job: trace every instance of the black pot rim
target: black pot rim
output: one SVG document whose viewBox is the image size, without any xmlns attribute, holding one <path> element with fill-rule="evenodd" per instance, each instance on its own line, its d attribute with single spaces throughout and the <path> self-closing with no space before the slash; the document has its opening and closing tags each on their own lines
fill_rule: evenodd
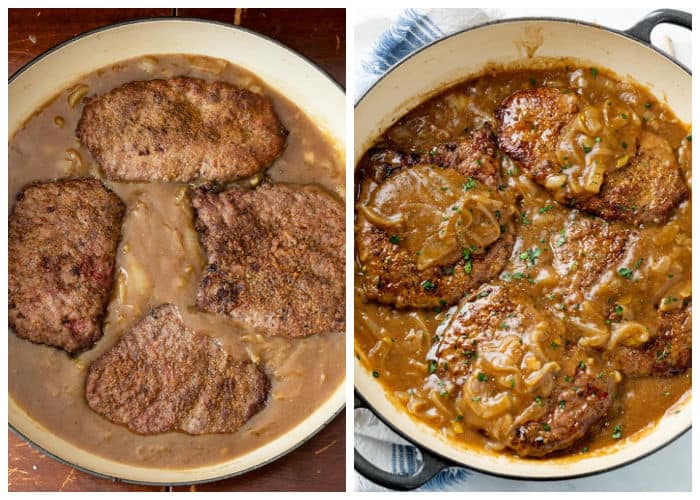
<svg viewBox="0 0 700 500">
<path fill-rule="evenodd" d="M 247 33 L 272 43 L 302 59 L 319 72 L 345 94 L 345 88 L 324 69 L 304 55 L 290 48 L 284 44 L 272 38 L 244 27 L 213 20 L 191 17 L 161 16 L 163 17 L 149 17 L 125 21 L 96 28 L 79 34 L 43 52 L 19 68 L 8 80 L 9 85 L 30 68 L 64 47 L 94 34 L 129 25 L 165 21 L 173 21 L 196 22 L 204 24 L 214 24 L 222 27 Z M 310 440 L 338 416 L 347 407 L 344 402 L 331 416 L 301 440 L 277 455 L 265 461 L 240 471 L 211 478 L 190 482 L 171 482 L 141 481 L 131 480 L 98 472 L 70 462 L 49 451 L 36 443 L 8 422 L 9 429 L 22 438 L 34 448 L 63 464 L 85 473 L 102 478 L 132 484 L 151 486 L 184 486 L 202 484 L 223 480 L 242 475 L 267 465 L 292 452 Z M 153 472 L 156 476 L 160 469 L 154 468 Z"/>
</svg>

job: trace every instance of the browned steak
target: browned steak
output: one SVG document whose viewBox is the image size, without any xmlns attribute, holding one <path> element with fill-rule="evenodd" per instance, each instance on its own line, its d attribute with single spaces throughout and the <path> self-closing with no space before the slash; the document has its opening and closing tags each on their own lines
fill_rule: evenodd
<svg viewBox="0 0 700 500">
<path fill-rule="evenodd" d="M 187 328 L 175 306 L 167 304 L 154 309 L 119 340 L 115 346 L 101 356 L 89 367 L 86 385 L 86 397 L 89 405 L 94 411 L 115 423 L 127 425 L 131 430 L 140 434 L 153 434 L 171 431 L 182 431 L 190 434 L 223 433 L 235 432 L 264 406 L 269 388 L 269 381 L 263 372 L 252 362 L 235 360 L 212 339 Z"/>
<path fill-rule="evenodd" d="M 678 205 L 688 198 L 689 193 L 685 180 L 680 172 L 674 151 L 664 138 L 648 132 L 641 132 L 637 154 L 629 164 L 606 175 L 599 194 L 579 203 L 578 207 L 594 213 L 607 220 L 620 220 L 635 224 L 644 223 L 665 223 L 672 215 Z"/>
<path fill-rule="evenodd" d="M 472 131 L 469 136 L 456 141 L 440 144 L 422 156 L 421 163 L 430 163 L 447 168 L 453 168 L 468 177 L 472 177 L 490 188 L 497 188 L 500 177 L 500 171 L 498 162 L 496 158 L 496 141 L 490 125 L 487 123 L 479 129 Z"/>
<path fill-rule="evenodd" d="M 125 207 L 121 200 L 97 179 L 73 179 L 31 184 L 18 194 L 17 200 L 9 219 L 8 252 L 8 304 L 9 325 L 20 337 L 62 348 L 71 353 L 90 347 L 102 336 L 101 320 L 112 288 L 115 259 Z"/>
<path fill-rule="evenodd" d="M 576 196 L 569 192 L 560 201 L 595 214 L 606 220 L 619 220 L 633 224 L 648 223 L 666 223 L 680 203 L 688 198 L 688 188 L 679 167 L 673 150 L 666 140 L 650 132 L 642 131 L 632 159 L 625 165 L 605 173 L 598 193 L 580 193 Z M 550 174 L 560 174 L 563 167 L 556 158 L 557 146 L 563 129 L 573 123 L 579 109 L 576 96 L 572 94 L 565 94 L 554 88 L 542 87 L 535 89 L 518 91 L 506 98 L 497 112 L 499 124 L 498 139 L 500 148 L 512 158 L 520 162 L 528 175 L 541 185 L 545 185 Z"/>
<path fill-rule="evenodd" d="M 494 188 L 499 184 L 500 174 L 495 154 L 495 139 L 489 127 L 485 126 L 457 142 L 440 144 L 424 155 L 405 154 L 390 150 L 379 150 L 370 155 L 367 164 L 360 166 L 361 173 L 356 232 L 358 255 L 361 264 L 363 292 L 367 298 L 398 307 L 436 307 L 454 304 L 479 285 L 498 275 L 509 258 L 514 242 L 513 208 Z M 432 260 L 427 258 L 429 245 L 438 254 L 442 243 L 428 244 L 433 227 L 423 226 L 421 221 L 442 224 L 434 236 L 446 242 L 443 233 L 478 232 L 485 227 L 495 224 L 497 236 L 489 239 L 483 248 L 470 247 L 458 234 L 454 251 L 448 251 Z M 377 223 L 370 214 L 389 197 L 404 201 L 400 211 L 384 219 L 402 219 L 402 223 L 390 228 Z M 411 237 L 410 232 L 428 234 L 425 245 L 421 251 L 405 244 Z M 421 219 L 413 213 L 419 211 L 418 206 L 426 207 L 426 213 L 434 208 L 435 217 L 428 215 Z M 393 230 L 408 234 L 403 242 Z M 437 206 L 449 202 L 448 208 Z"/>
<path fill-rule="evenodd" d="M 345 331 L 345 228 L 343 207 L 319 188 L 311 186 L 277 185 L 264 184 L 253 190 L 233 189 L 219 193 L 207 187 L 190 190 L 190 196 L 195 215 L 195 227 L 206 252 L 208 261 L 197 295 L 197 305 L 208 311 L 229 316 L 267 334 L 294 337 Z"/>
<path fill-rule="evenodd" d="M 656 335 L 646 343 L 637 348 L 624 346 L 619 346 L 611 353 L 611 365 L 626 375 L 632 377 L 657 376 L 672 376 L 683 372 L 692 366 L 692 324 L 691 305 L 689 301 L 679 309 L 659 313 L 660 324 Z"/>
<path fill-rule="evenodd" d="M 184 77 L 170 79 L 130 82 L 88 102 L 83 111 L 75 134 L 96 159 L 109 179 L 125 181 L 167 181 L 188 182 L 196 180 L 230 181 L 255 174 L 269 165 L 282 151 L 287 133 L 274 111 L 272 103 L 268 98 L 223 82 L 208 83 L 202 80 Z"/>
<path fill-rule="evenodd" d="M 606 414 L 612 405 L 618 385 L 614 376 L 609 372 L 593 366 L 589 366 L 582 361 L 573 375 L 559 377 L 551 394 L 547 397 L 532 403 L 533 415 L 526 418 L 514 428 L 507 445 L 520 456 L 541 457 L 559 450 L 566 450 L 587 434 L 590 428 Z"/>
<path fill-rule="evenodd" d="M 520 162 L 525 170 L 538 182 L 543 183 L 549 174 L 559 171 L 559 164 L 554 154 L 561 129 L 573 118 L 578 110 L 577 97 L 573 94 L 564 94 L 560 90 L 549 87 L 518 91 L 505 99 L 497 112 L 497 118 L 499 123 L 498 136 L 499 147 L 512 158 Z"/>
<path fill-rule="evenodd" d="M 459 399 L 457 405 L 465 412 L 464 420 L 481 427 L 484 432 L 503 442 L 521 456 L 542 456 L 568 448 L 586 435 L 590 428 L 606 414 L 612 403 L 617 383 L 612 371 L 590 363 L 585 352 L 577 346 L 575 336 L 566 329 L 562 321 L 537 308 L 530 299 L 516 288 L 486 285 L 460 303 L 457 309 L 438 330 L 438 342 L 429 356 L 434 356 L 434 374 L 448 395 L 453 394 Z"/>
<path fill-rule="evenodd" d="M 637 236 L 637 232 L 618 222 L 609 223 L 573 210 L 561 232 L 554 232 L 550 239 L 550 246 L 553 256 L 553 265 L 559 277 L 558 286 L 562 288 L 567 303 L 572 304 L 581 303 L 589 297 L 589 292 L 603 274 L 614 268 L 624 257 L 627 249 Z"/>
<path fill-rule="evenodd" d="M 364 178 L 371 178 L 376 182 L 381 183 L 390 175 L 395 173 L 401 169 L 420 164 L 432 164 L 440 167 L 455 169 L 463 175 L 474 179 L 491 188 L 496 188 L 500 179 L 500 172 L 496 156 L 496 139 L 489 124 L 485 124 L 482 128 L 473 131 L 468 135 L 458 140 L 440 144 L 423 154 L 407 153 L 388 148 L 374 148 L 369 155 L 369 161 L 359 167 L 359 174 Z"/>
</svg>

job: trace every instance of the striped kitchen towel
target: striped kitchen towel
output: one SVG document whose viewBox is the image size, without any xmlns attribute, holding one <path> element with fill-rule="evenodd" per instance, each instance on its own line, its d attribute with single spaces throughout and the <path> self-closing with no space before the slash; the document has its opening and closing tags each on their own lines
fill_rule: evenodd
<svg viewBox="0 0 700 500">
<path fill-rule="evenodd" d="M 386 24 L 386 29 L 379 34 L 370 50 L 363 55 L 356 71 L 356 99 L 360 96 L 383 74 L 393 65 L 419 48 L 452 33 L 490 21 L 502 18 L 504 13 L 496 9 L 406 9 L 397 11 L 383 18 L 372 20 L 376 23 L 381 22 Z"/>
</svg>

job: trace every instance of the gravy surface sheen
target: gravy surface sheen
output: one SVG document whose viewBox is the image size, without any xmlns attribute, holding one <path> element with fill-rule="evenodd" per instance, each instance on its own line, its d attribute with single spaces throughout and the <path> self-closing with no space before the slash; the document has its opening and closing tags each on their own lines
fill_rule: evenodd
<svg viewBox="0 0 700 500">
<path fill-rule="evenodd" d="M 565 327 L 584 349 L 587 356 L 584 360 L 566 359 L 561 339 L 553 339 L 546 356 L 562 367 L 589 359 L 599 366 L 615 329 L 625 319 L 642 325 L 653 335 L 659 324 L 658 312 L 691 300 L 691 200 L 683 201 L 667 224 L 644 224 L 629 228 L 635 231 L 618 265 L 598 277 L 585 297 L 568 295 L 565 286 L 567 270 L 557 269 L 556 250 L 566 241 L 568 225 L 573 218 L 590 216 L 558 203 L 553 193 L 526 177 L 515 162 L 497 150 L 503 181 L 499 191 L 516 206 L 515 244 L 503 271 L 487 283 L 529 296 L 537 310 L 561 319 Z M 582 109 L 609 108 L 632 110 L 639 130 L 655 133 L 668 141 L 675 154 L 685 181 L 690 189 L 692 139 L 689 125 L 680 122 L 669 108 L 640 85 L 623 81 L 610 72 L 571 61 L 559 61 L 534 69 L 519 68 L 489 69 L 479 76 L 449 88 L 415 108 L 386 130 L 373 147 L 423 155 L 442 143 L 456 141 L 487 123 L 497 130 L 496 110 L 507 97 L 518 91 L 548 85 L 577 95 Z M 490 426 L 467 409 L 484 403 L 484 395 L 461 402 L 460 389 L 451 385 L 433 359 L 445 325 L 460 307 L 398 308 L 367 299 L 363 290 L 363 264 L 355 247 L 355 356 L 382 386 L 392 401 L 401 409 L 460 445 L 512 454 L 504 444 L 483 431 Z M 569 456 L 604 451 L 605 447 L 643 433 L 690 395 L 692 369 L 669 377 L 622 378 L 613 406 L 582 440 L 553 456 Z M 362 173 L 373 155 L 371 148 L 359 162 L 356 177 L 356 236 L 361 238 L 367 204 L 383 185 Z M 591 146 L 622 158 L 625 146 L 617 132 L 602 130 Z M 539 397 L 511 381 L 518 414 Z M 401 245 L 424 240 L 429 236 L 399 234 L 392 243 Z M 486 365 L 478 365 L 495 381 L 504 375 L 486 371 Z M 410 201 L 424 207 L 425 192 Z M 568 273 L 589 273 L 591 269 L 569 269 Z M 449 182 L 443 179 L 441 189 L 450 193 Z M 436 189 L 434 199 L 446 196 Z M 504 332 L 512 327 L 504 320 Z M 475 353 L 470 361 L 478 364 Z"/>
<path fill-rule="evenodd" d="M 104 321 L 104 337 L 91 349 L 72 357 L 60 350 L 26 341 L 9 333 L 9 395 L 38 423 L 58 436 L 90 452 L 127 464 L 159 468 L 191 468 L 225 461 L 262 446 L 295 427 L 325 402 L 344 380 L 345 332 L 294 339 L 265 336 L 261 332 L 249 331 L 235 321 L 200 311 L 194 305 L 197 286 L 206 260 L 193 224 L 185 184 L 167 183 L 129 183 L 105 181 L 127 206 L 117 258 L 114 291 Z M 154 307 L 164 303 L 173 303 L 180 309 L 186 326 L 212 337 L 234 358 L 255 360 L 272 380 L 268 404 L 236 433 L 193 436 L 175 432 L 149 436 L 137 435 L 121 425 L 113 424 L 92 411 L 85 400 L 85 374 L 91 362 L 114 345 L 124 333 Z M 129 81 L 188 76 L 211 81 L 220 80 L 267 95 L 289 133 L 284 153 L 264 172 L 272 181 L 321 185 L 343 203 L 345 188 L 344 153 L 298 107 L 254 75 L 223 60 L 187 55 L 154 55 L 127 60 L 84 76 L 37 111 L 9 141 L 9 197 L 11 209 L 16 195 L 28 182 L 73 176 L 102 176 L 99 168 L 74 135 L 82 108 L 82 96 L 100 95 Z M 239 183 L 245 187 L 258 183 L 259 176 Z"/>
</svg>

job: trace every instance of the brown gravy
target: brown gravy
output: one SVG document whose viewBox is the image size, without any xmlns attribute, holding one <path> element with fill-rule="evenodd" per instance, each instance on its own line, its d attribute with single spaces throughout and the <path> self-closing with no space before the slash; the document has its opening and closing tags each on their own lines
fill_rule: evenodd
<svg viewBox="0 0 700 500">
<path fill-rule="evenodd" d="M 587 334 L 576 325 L 592 325 L 600 331 L 609 331 L 611 326 L 607 312 L 611 303 L 624 302 L 637 321 L 654 331 L 658 325 L 657 308 L 668 297 L 689 297 L 691 282 L 691 200 L 683 202 L 667 224 L 644 226 L 623 261 L 638 270 L 638 279 L 630 281 L 614 275 L 601 278 L 597 286 L 600 299 L 583 308 L 563 304 L 561 291 L 552 278 L 552 249 L 548 248 L 565 226 L 571 210 L 557 203 L 551 193 L 528 179 L 506 155 L 499 155 L 505 184 L 501 189 L 517 200 L 520 222 L 516 230 L 516 242 L 509 260 L 502 272 L 492 283 L 525 292 L 539 309 L 560 316 L 581 338 Z M 690 127 L 678 120 L 670 109 L 639 85 L 624 81 L 602 69 L 561 62 L 544 69 L 494 70 L 449 88 L 407 113 L 374 142 L 376 147 L 423 154 L 438 144 L 459 139 L 468 130 L 478 129 L 485 122 L 495 123 L 495 112 L 503 100 L 517 90 L 543 85 L 582 91 L 578 95 L 587 105 L 628 105 L 640 119 L 641 128 L 664 137 L 672 147 L 688 185 L 692 176 Z M 468 425 L 454 394 L 443 390 L 444 385 L 429 366 L 430 352 L 439 340 L 439 326 L 446 318 L 449 308 L 398 309 L 367 300 L 363 291 L 363 269 L 355 248 L 355 355 L 383 387 L 397 406 L 461 445 L 500 450 L 503 446 L 484 435 L 481 428 Z M 641 434 L 668 411 L 677 411 L 674 405 L 690 392 L 692 370 L 670 377 L 623 378 L 612 408 L 584 439 L 558 456 L 592 452 L 624 439 Z M 372 185 L 359 174 L 355 184 L 358 208 L 370 196 L 361 192 L 359 186 Z M 523 259 L 523 252 L 538 247 L 537 266 L 527 266 Z M 588 349 L 589 355 L 597 359 L 602 357 L 601 350 Z M 358 173 L 369 160 L 367 152 L 358 164 Z M 356 210 L 356 236 L 363 221 Z M 641 267 L 641 263 L 655 264 L 650 268 Z M 602 141 L 615 139 L 603 136 Z"/>
<path fill-rule="evenodd" d="M 295 340 L 267 337 L 221 317 L 199 311 L 194 306 L 194 298 L 204 261 L 183 184 L 106 182 L 128 205 L 116 264 L 117 274 L 115 288 L 104 322 L 104 337 L 91 349 L 73 357 L 60 350 L 23 340 L 9 333 L 9 395 L 39 424 L 66 440 L 93 453 L 128 464 L 162 468 L 189 468 L 225 461 L 259 447 L 292 429 L 326 401 L 344 380 L 345 335 L 341 332 Z M 90 363 L 109 348 L 153 306 L 168 302 L 178 305 L 187 326 L 215 338 L 232 356 L 258 361 L 273 382 L 267 406 L 236 433 L 192 436 L 177 432 L 145 437 L 131 432 L 125 427 L 111 423 L 89 409 L 84 396 L 85 372 Z M 222 80 L 268 95 L 289 134 L 285 151 L 265 173 L 275 182 L 317 183 L 333 193 L 341 204 L 345 193 L 344 153 L 293 103 L 258 79 L 255 75 L 221 60 L 189 55 L 158 55 L 133 59 L 90 73 L 74 83 L 87 86 L 87 96 L 102 94 L 126 82 L 183 75 L 211 80 Z M 9 142 L 9 197 L 11 206 L 19 189 L 31 181 L 78 175 L 100 176 L 99 168 L 86 150 L 81 147 L 74 133 L 83 106 L 79 102 L 72 108 L 68 101 L 76 86 L 62 92 L 33 115 Z"/>
</svg>

